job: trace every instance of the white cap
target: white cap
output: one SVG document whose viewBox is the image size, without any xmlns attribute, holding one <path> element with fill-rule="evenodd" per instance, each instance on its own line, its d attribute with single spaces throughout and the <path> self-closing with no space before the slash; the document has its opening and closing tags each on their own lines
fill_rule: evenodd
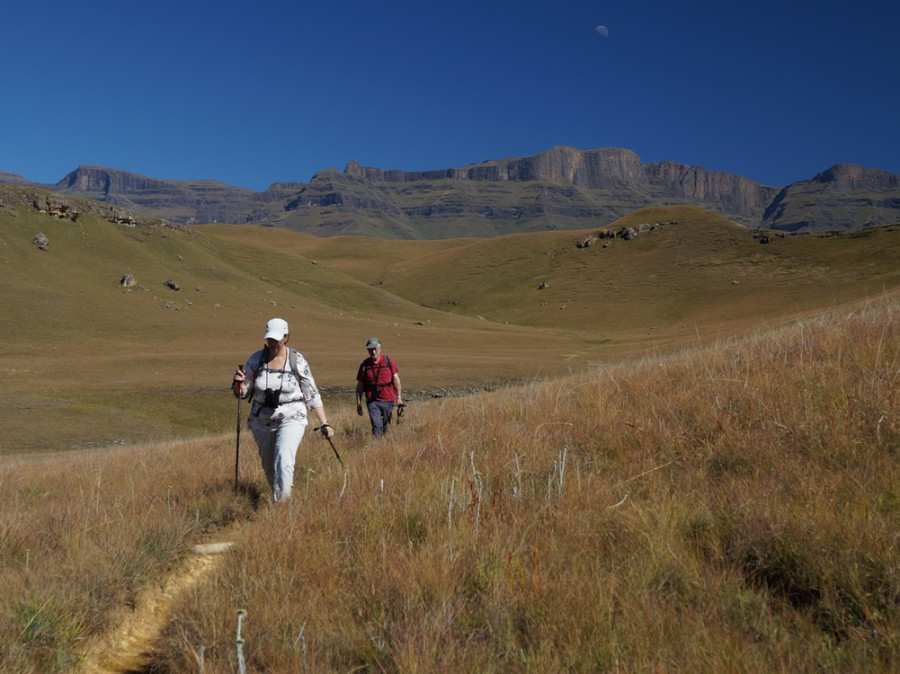
<svg viewBox="0 0 900 674">
<path fill-rule="evenodd" d="M 285 335 L 289 333 L 289 328 L 287 322 L 279 318 L 272 318 L 267 324 L 264 339 L 270 339 L 281 340 Z"/>
</svg>

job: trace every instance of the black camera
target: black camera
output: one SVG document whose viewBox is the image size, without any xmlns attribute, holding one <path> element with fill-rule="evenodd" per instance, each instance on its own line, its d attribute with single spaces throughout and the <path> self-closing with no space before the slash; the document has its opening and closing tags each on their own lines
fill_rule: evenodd
<svg viewBox="0 0 900 674">
<path fill-rule="evenodd" d="M 264 406 L 269 408 L 273 408 L 277 407 L 280 403 L 280 395 L 281 391 L 274 389 L 265 389 L 264 392 L 265 397 L 264 402 Z"/>
</svg>

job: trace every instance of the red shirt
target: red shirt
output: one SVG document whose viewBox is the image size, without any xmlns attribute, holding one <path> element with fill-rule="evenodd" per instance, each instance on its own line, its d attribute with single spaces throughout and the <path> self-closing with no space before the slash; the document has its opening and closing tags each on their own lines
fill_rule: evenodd
<svg viewBox="0 0 900 674">
<path fill-rule="evenodd" d="M 396 400 L 396 394 L 393 384 L 393 376 L 398 373 L 395 363 L 383 353 L 377 362 L 373 362 L 372 358 L 366 358 L 360 365 L 357 376 L 357 381 L 362 382 L 367 401 L 375 400 L 379 401 L 392 402 Z"/>
</svg>

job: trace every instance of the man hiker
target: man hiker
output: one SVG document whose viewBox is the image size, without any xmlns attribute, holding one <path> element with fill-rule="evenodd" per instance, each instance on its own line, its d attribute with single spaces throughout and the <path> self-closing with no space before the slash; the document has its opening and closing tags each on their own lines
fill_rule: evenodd
<svg viewBox="0 0 900 674">
<path fill-rule="evenodd" d="M 360 417 L 363 413 L 362 401 L 364 396 L 371 424 L 372 434 L 376 437 L 382 437 L 389 427 L 394 404 L 403 405 L 401 382 L 395 362 L 382 352 L 382 346 L 377 337 L 371 337 L 365 345 L 369 355 L 358 368 L 356 393 L 357 413 Z"/>
</svg>

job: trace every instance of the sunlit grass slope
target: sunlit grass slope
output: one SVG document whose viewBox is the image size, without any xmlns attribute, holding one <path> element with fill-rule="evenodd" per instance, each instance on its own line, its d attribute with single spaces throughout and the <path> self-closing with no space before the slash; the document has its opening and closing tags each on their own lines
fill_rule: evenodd
<svg viewBox="0 0 900 674">
<path fill-rule="evenodd" d="M 737 338 L 590 368 L 574 374 L 470 396 L 419 402 L 384 441 L 374 443 L 352 409 L 331 416 L 346 472 L 321 438 L 307 437 L 300 451 L 293 503 L 276 509 L 260 495 L 264 480 L 253 452 L 243 452 L 240 490 L 232 495 L 233 435 L 186 443 L 7 458 L 0 470 L 0 666 L 14 672 L 68 672 L 116 618 L 129 615 L 143 583 L 156 588 L 195 542 L 209 538 L 236 542 L 220 567 L 179 599 L 161 640 L 148 651 L 147 671 L 197 672 L 202 651 L 204 674 L 237 672 L 236 611 L 245 609 L 241 649 L 249 672 L 488 671 L 892 672 L 900 669 L 900 479 L 900 306 L 895 298 L 864 302 Z"/>
<path fill-rule="evenodd" d="M 299 237 L 290 232 L 220 226 L 202 229 L 213 238 L 251 246 L 276 246 L 313 259 L 419 306 L 504 324 L 579 333 L 587 345 L 601 345 L 600 355 L 626 344 L 663 344 L 684 339 L 739 333 L 747 329 L 896 288 L 900 279 L 900 228 L 882 228 L 841 236 L 772 236 L 763 244 L 754 232 L 695 206 L 641 209 L 606 229 L 611 230 L 642 224 L 667 223 L 630 240 L 601 238 L 586 248 L 575 244 L 597 234 L 598 230 L 517 234 L 492 238 L 410 242 L 380 241 L 362 238 L 327 238 Z"/>
</svg>

